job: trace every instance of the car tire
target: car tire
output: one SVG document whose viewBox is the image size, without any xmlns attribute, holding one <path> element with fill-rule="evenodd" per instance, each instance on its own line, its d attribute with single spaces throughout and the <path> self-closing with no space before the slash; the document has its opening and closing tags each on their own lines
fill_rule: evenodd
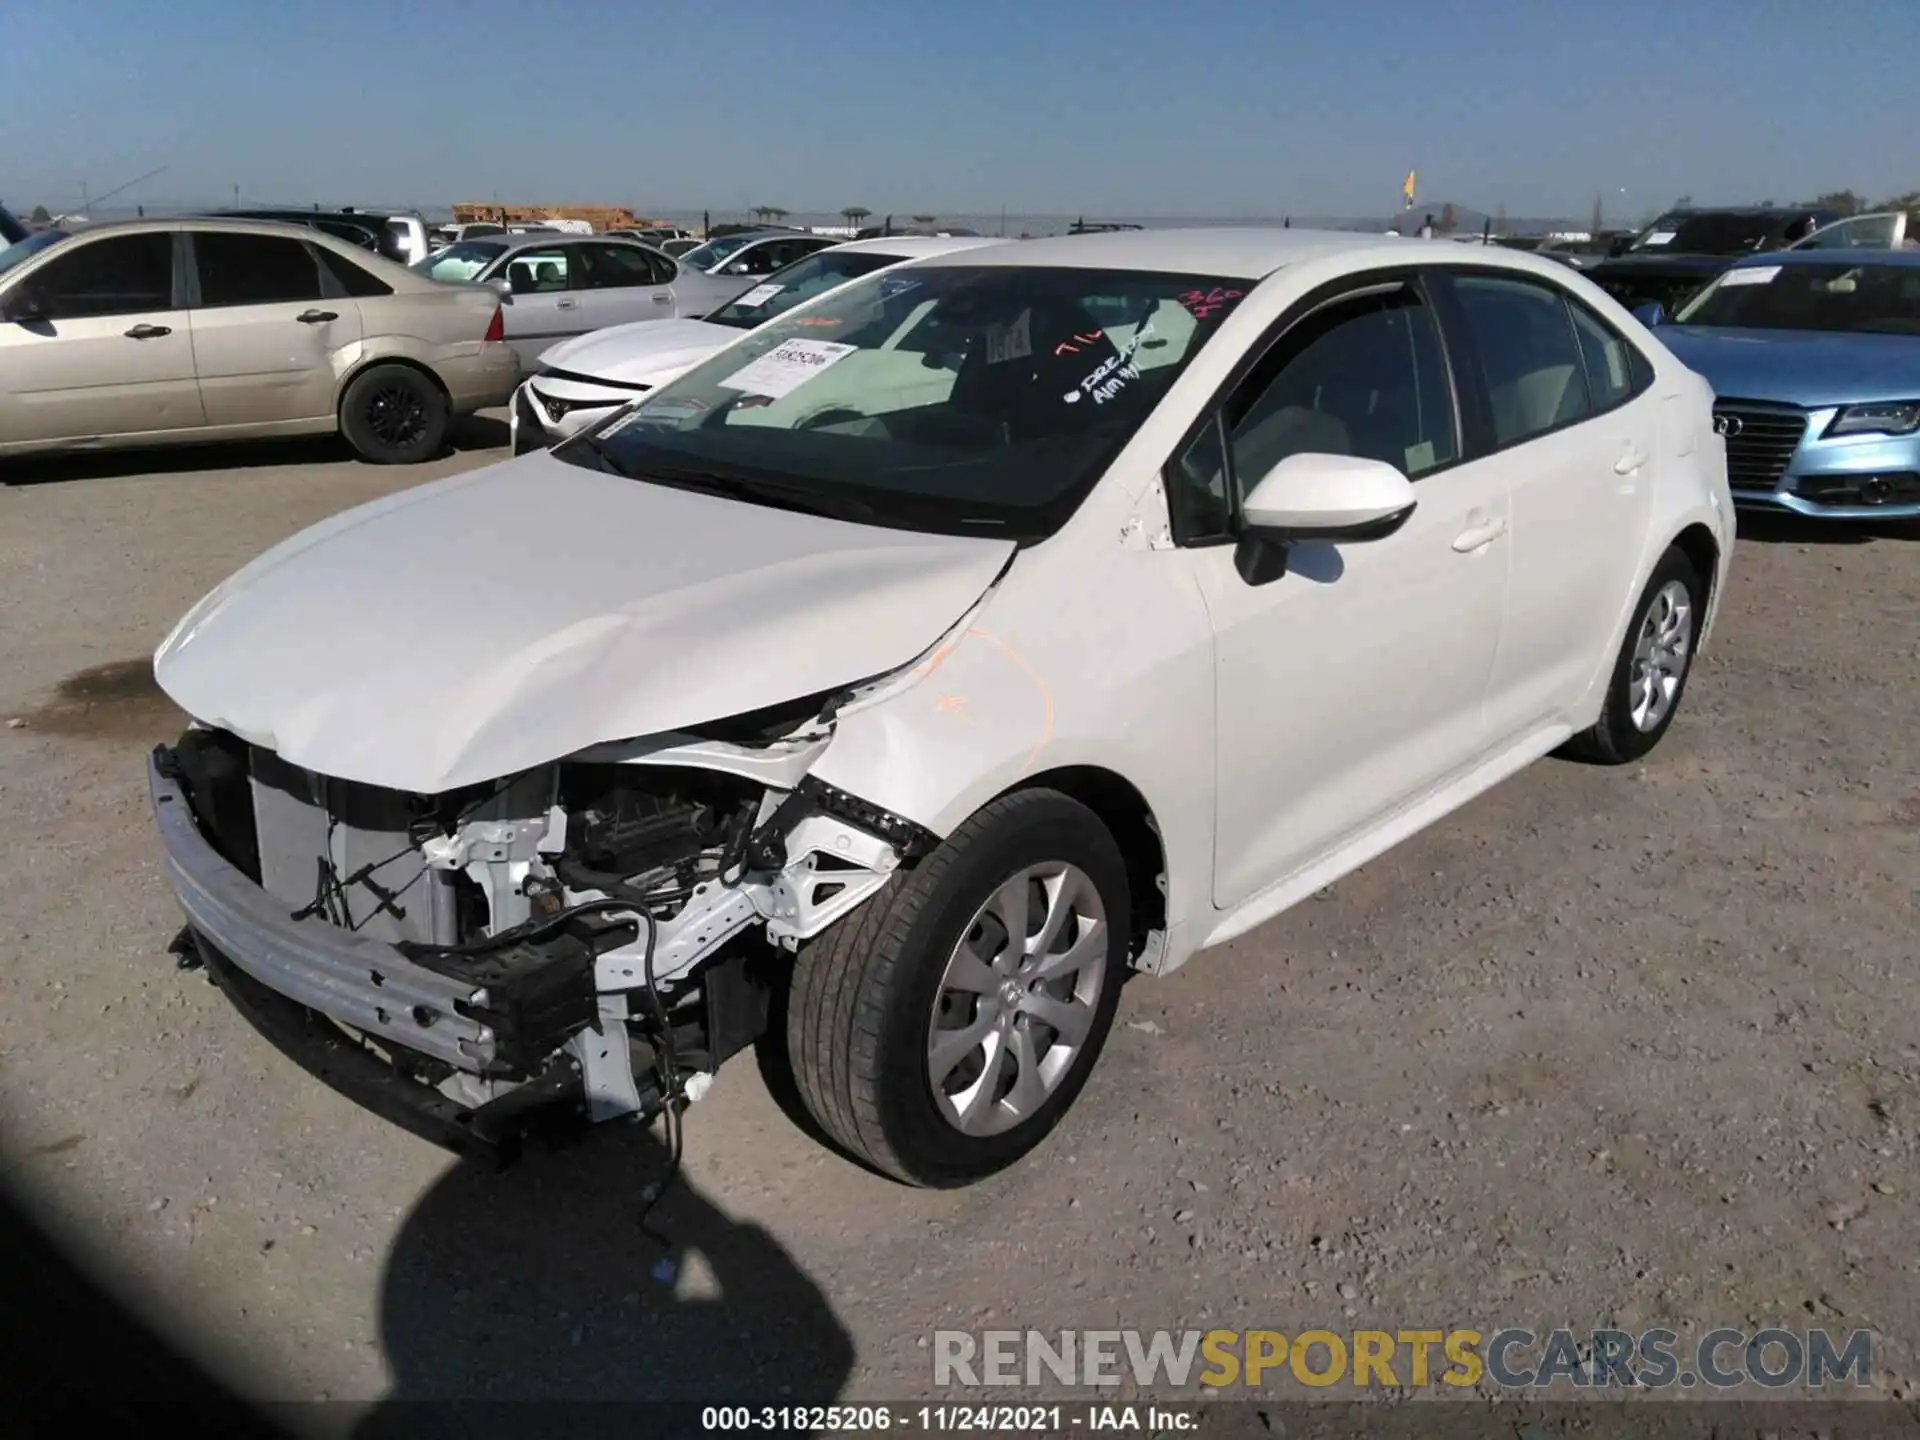
<svg viewBox="0 0 1920 1440">
<path fill-rule="evenodd" d="M 1111 1027 L 1131 936 L 1129 881 L 1118 845 L 1094 812 L 1059 792 L 1037 789 L 1006 795 L 982 808 L 916 866 L 896 872 L 868 902 L 799 949 L 786 1010 L 788 1051 L 802 1102 L 834 1142 L 877 1170 L 913 1185 L 953 1189 L 1014 1164 L 1050 1132 L 1081 1090 Z M 1018 949 L 1006 941 L 1023 905 L 1027 932 Z M 1047 938 L 1045 921 L 1058 909 L 1063 918 Z"/>
<path fill-rule="evenodd" d="M 1603 764 L 1623 764 L 1640 758 L 1652 750 L 1669 728 L 1683 701 L 1705 612 L 1705 585 L 1689 558 L 1677 548 L 1669 548 L 1657 563 L 1641 595 L 1612 670 L 1599 719 L 1594 726 L 1566 744 L 1565 754 Z"/>
<path fill-rule="evenodd" d="M 419 370 L 400 364 L 375 364 L 354 377 L 341 400 L 339 420 L 341 433 L 351 448 L 365 461 L 377 464 L 412 464 L 435 457 L 444 445 L 450 419 L 448 399 L 435 382 Z"/>
</svg>

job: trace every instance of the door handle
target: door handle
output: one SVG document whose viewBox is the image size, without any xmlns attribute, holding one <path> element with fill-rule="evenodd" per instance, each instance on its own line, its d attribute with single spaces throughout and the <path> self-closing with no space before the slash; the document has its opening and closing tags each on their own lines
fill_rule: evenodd
<svg viewBox="0 0 1920 1440">
<path fill-rule="evenodd" d="M 561 298 L 556 303 L 557 309 L 569 310 L 578 308 L 578 301 L 570 298 Z"/>
<path fill-rule="evenodd" d="M 1645 466 L 1649 457 L 1636 447 L 1628 450 L 1615 464 L 1614 469 L 1616 474 L 1623 476 L 1633 474 Z"/>
<path fill-rule="evenodd" d="M 1495 519 L 1483 525 L 1469 529 L 1455 538 L 1451 547 L 1458 553 L 1470 553 L 1481 549 L 1506 533 L 1508 523 L 1503 519 Z"/>
<path fill-rule="evenodd" d="M 651 297 L 654 303 L 659 304 L 663 304 L 670 303 L 672 297 L 670 292 L 656 292 Z"/>
<path fill-rule="evenodd" d="M 170 327 L 141 323 L 124 332 L 125 337 L 137 340 L 142 340 L 163 337 L 172 333 Z"/>
<path fill-rule="evenodd" d="M 310 309 L 295 317 L 298 322 L 306 324 L 315 324 L 333 321 L 339 318 L 335 312 L 316 309 Z"/>
</svg>

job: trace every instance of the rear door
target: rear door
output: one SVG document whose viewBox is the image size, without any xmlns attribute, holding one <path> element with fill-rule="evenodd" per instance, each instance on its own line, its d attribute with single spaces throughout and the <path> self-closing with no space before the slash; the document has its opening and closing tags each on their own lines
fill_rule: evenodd
<svg viewBox="0 0 1920 1440">
<path fill-rule="evenodd" d="M 191 315 L 195 361 L 207 424 L 215 426 L 266 425 L 332 417 L 342 352 L 362 339 L 360 310 L 323 271 L 313 247 L 299 237 L 193 230 L 189 235 L 196 288 Z"/>
<path fill-rule="evenodd" d="M 1449 276 L 1461 351 L 1471 358 L 1489 421 L 1492 456 L 1509 478 L 1512 536 L 1507 617 L 1488 690 L 1488 724 L 1494 743 L 1576 714 L 1600 665 L 1611 653 L 1613 631 L 1636 575 L 1651 514 L 1660 428 L 1649 363 L 1585 305 L 1548 280 L 1520 274 L 1458 271 Z"/>
<path fill-rule="evenodd" d="M 10 279 L 0 298 L 7 315 L 20 315 L 27 299 L 39 305 L 39 316 L 0 324 L 0 442 L 78 440 L 191 429 L 205 422 L 196 385 L 189 322 L 176 272 L 176 234 L 164 231 L 77 237 L 60 243 L 45 261 Z"/>
</svg>

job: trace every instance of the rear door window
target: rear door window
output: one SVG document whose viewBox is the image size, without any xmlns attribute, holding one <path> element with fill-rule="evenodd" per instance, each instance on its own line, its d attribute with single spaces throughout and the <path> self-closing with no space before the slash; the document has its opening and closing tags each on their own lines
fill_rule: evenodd
<svg viewBox="0 0 1920 1440">
<path fill-rule="evenodd" d="M 617 288 L 662 284 L 661 273 L 672 268 L 663 258 L 637 246 L 599 244 L 576 247 L 584 261 L 584 279 L 576 283 L 576 288 Z"/>
<path fill-rule="evenodd" d="M 388 284 L 345 257 L 320 246 L 315 246 L 314 252 L 331 279 L 344 295 L 357 298 L 389 295 L 394 293 Z"/>
<path fill-rule="evenodd" d="M 1561 291 L 1529 280 L 1500 276 L 1463 274 L 1454 277 L 1454 286 L 1480 360 L 1491 409 L 1496 444 L 1503 448 L 1582 420 L 1591 413 L 1583 357 Z"/>
<path fill-rule="evenodd" d="M 1650 368 L 1629 343 L 1580 303 L 1569 301 L 1568 305 L 1584 363 L 1592 408 L 1595 413 L 1605 412 L 1629 401 L 1650 383 Z"/>
<path fill-rule="evenodd" d="M 192 237 L 202 308 L 314 301 L 322 298 L 323 292 L 319 268 L 312 252 L 304 242 L 287 237 L 198 231 Z"/>
</svg>

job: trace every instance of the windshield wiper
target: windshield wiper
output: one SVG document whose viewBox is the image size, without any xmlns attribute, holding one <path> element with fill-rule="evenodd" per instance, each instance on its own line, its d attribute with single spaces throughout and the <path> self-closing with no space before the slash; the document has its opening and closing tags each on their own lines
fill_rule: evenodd
<svg viewBox="0 0 1920 1440">
<path fill-rule="evenodd" d="M 849 497 L 825 493 L 811 486 L 698 468 L 647 464 L 634 470 L 628 477 L 735 499 L 741 499 L 831 518 L 870 518 L 877 513 L 871 504 Z"/>
</svg>

